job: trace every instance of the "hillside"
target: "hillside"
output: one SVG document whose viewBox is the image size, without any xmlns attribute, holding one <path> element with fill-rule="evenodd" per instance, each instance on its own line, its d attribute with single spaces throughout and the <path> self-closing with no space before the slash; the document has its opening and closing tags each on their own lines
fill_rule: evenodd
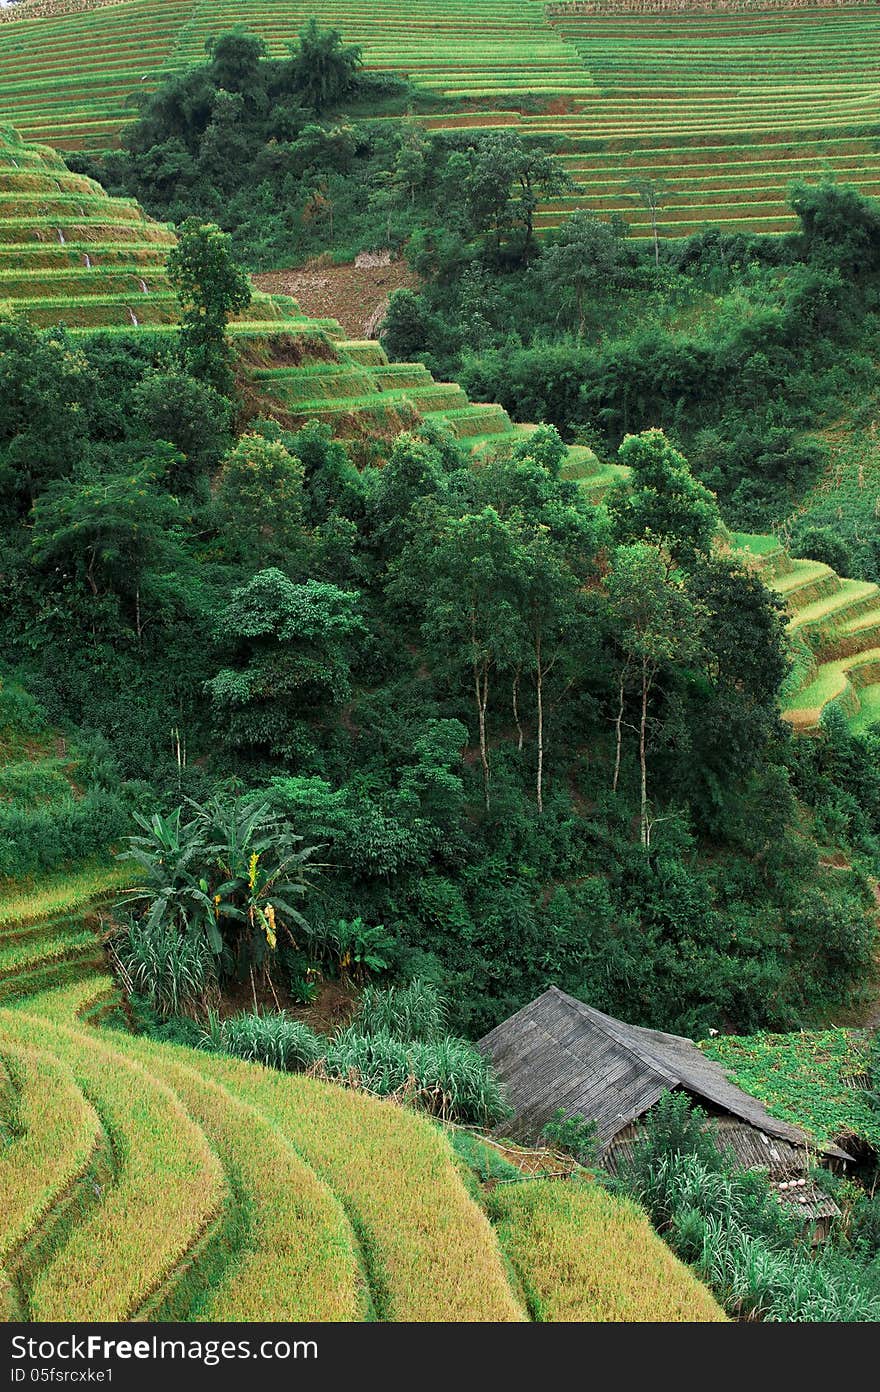
<svg viewBox="0 0 880 1392">
<path fill-rule="evenodd" d="M 876 447 L 880 311 L 880 11 L 875 4 L 764 0 L 410 0 L 212 0 L 29 0 L 0 27 L 0 1323 L 177 1322 L 452 1324 L 519 1324 L 880 1319 L 880 1201 L 875 1096 L 880 877 L 880 555 Z M 552 986 L 618 1021 L 694 1039 L 810 1138 L 853 1135 L 855 1165 L 827 1181 L 821 1245 L 773 1191 L 763 1135 L 735 1156 L 707 1138 L 697 1090 L 654 1072 L 650 1107 L 629 1111 L 628 1163 L 604 1174 L 598 1104 L 548 1080 L 532 1150 L 504 1138 L 513 1113 L 486 1034 Z"/>
<path fill-rule="evenodd" d="M 101 946 L 87 927 L 80 931 L 92 954 L 75 978 L 57 969 L 58 925 L 26 914 L 0 926 L 6 990 L 0 1015 L 0 1116 L 13 1137 L 0 1156 L 0 1318 L 43 1321 L 76 1319 L 518 1321 L 530 1317 L 507 1257 L 528 1289 L 542 1294 L 529 1308 L 535 1320 L 722 1320 L 717 1303 L 650 1231 L 645 1218 L 629 1205 L 575 1193 L 559 1207 L 555 1181 L 531 1182 L 528 1206 L 500 1205 L 503 1222 L 494 1230 L 442 1130 L 401 1107 L 351 1090 L 100 1028 L 100 1018 L 113 1006 L 112 981 L 100 972 Z M 617 1262 L 594 1269 L 586 1290 L 569 1255 L 572 1244 L 585 1263 L 608 1222 L 616 1225 Z M 59 983 L 38 995 L 34 964 Z M 28 943 L 30 960 L 11 972 L 11 953 Z M 536 1244 L 529 1230 L 538 1221 L 542 1231 Z"/>
<path fill-rule="evenodd" d="M 15 131 L 0 125 L 0 318 L 15 314 L 40 329 L 61 321 L 74 331 L 149 329 L 152 333 L 175 328 L 178 304 L 165 276 L 165 257 L 174 240 L 174 230 L 147 218 L 134 201 L 111 198 L 93 181 L 69 172 L 55 151 L 22 141 Z M 313 319 L 301 313 L 295 299 L 255 293 L 249 310 L 232 324 L 231 331 L 243 346 L 243 360 L 253 368 L 252 378 L 257 398 L 266 398 L 290 423 L 311 419 L 326 421 L 345 434 L 378 427 L 388 437 L 424 418 L 446 426 L 457 436 L 475 440 L 513 431 L 508 415 L 499 406 L 472 403 L 456 383 L 436 383 L 422 363 L 391 363 L 377 341 L 350 340 L 335 319 Z"/>
<path fill-rule="evenodd" d="M 797 732 L 814 733 L 824 710 L 833 703 L 846 715 L 855 732 L 865 729 L 880 716 L 880 588 L 876 584 L 841 578 L 827 565 L 815 561 L 794 559 L 768 537 L 735 537 L 749 556 L 755 556 L 762 579 L 784 599 L 789 616 L 788 623 L 794 666 L 782 694 L 783 714 Z"/>
<path fill-rule="evenodd" d="M 321 9 L 322 23 L 340 28 L 348 41 L 362 45 L 367 65 L 407 74 L 426 93 L 420 111 L 431 128 L 513 128 L 529 140 L 539 140 L 563 159 L 578 185 L 573 197 L 544 205 L 536 224 L 550 228 L 579 205 L 622 213 L 639 236 L 649 235 L 649 217 L 630 185 L 635 179 L 664 181 L 661 229 L 668 236 L 685 235 L 710 222 L 734 231 L 782 232 L 795 226 L 784 197 L 791 179 L 817 180 L 826 174 L 855 183 L 865 194 L 880 190 L 874 102 L 880 68 L 880 20 L 871 6 L 810 7 L 751 12 L 578 14 L 530 0 L 381 1 L 367 7 L 352 0 L 335 0 Z M 206 39 L 240 22 L 266 39 L 271 52 L 281 54 L 314 10 L 307 0 L 290 0 L 281 8 L 254 0 L 243 6 L 218 0 L 126 0 L 103 9 L 0 24 L 0 112 L 30 138 L 64 150 L 109 148 L 131 113 L 131 96 L 154 85 L 160 73 L 200 61 Z M 72 70 L 66 56 L 74 45 L 81 60 Z"/>
</svg>

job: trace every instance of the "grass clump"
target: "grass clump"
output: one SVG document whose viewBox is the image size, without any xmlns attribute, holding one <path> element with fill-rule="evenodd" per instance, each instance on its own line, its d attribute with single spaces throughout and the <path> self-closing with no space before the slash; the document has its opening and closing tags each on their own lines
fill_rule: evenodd
<svg viewBox="0 0 880 1392">
<path fill-rule="evenodd" d="M 202 937 L 180 933 L 176 925 L 164 922 L 154 923 L 134 919 L 115 943 L 116 956 L 131 990 L 146 999 L 161 1017 L 177 1015 L 196 1017 L 202 1013 L 205 1002 L 216 997 L 217 984 L 214 960 Z"/>
<path fill-rule="evenodd" d="M 286 1072 L 304 1071 L 317 1062 L 321 1051 L 321 1045 L 318 1036 L 302 1022 L 291 1019 L 282 1012 L 253 1012 L 239 1015 L 222 1021 L 213 1012 L 202 1042 L 204 1047 Z"/>
<path fill-rule="evenodd" d="M 448 1014 L 447 1004 L 434 984 L 421 978 L 415 978 L 405 986 L 380 987 L 372 984 L 365 986 L 360 997 L 353 1025 L 358 1033 L 366 1035 L 381 1033 L 393 1035 L 402 1040 L 433 1040 L 443 1034 Z"/>
<path fill-rule="evenodd" d="M 354 1083 L 379 1096 L 395 1095 L 412 1099 L 434 1115 L 474 1125 L 492 1125 L 510 1114 L 494 1073 L 486 1059 L 467 1041 L 448 1036 L 435 1040 L 406 1041 L 387 1033 L 364 1035 L 348 1029 L 330 1043 L 320 1062 L 321 1075 L 333 1080 Z"/>
</svg>

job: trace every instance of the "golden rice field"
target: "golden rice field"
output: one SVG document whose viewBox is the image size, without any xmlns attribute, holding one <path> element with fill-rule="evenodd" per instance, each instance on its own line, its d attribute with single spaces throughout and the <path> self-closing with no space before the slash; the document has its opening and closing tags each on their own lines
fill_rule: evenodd
<svg viewBox="0 0 880 1392">
<path fill-rule="evenodd" d="M 507 1186 L 503 1197 L 485 1196 L 463 1171 L 442 1127 L 399 1105 L 318 1080 L 152 1041 L 97 1023 L 113 994 L 112 978 L 94 968 L 86 975 L 32 992 L 25 973 L 0 1013 L 0 1317 L 35 1321 L 88 1319 L 481 1321 L 485 1322 L 596 1318 L 637 1320 L 654 1300 L 657 1319 L 694 1320 L 721 1317 L 704 1287 L 674 1259 L 637 1210 L 583 1186 L 549 1181 Z M 79 877 L 73 877 L 68 896 L 55 884 L 55 901 L 80 902 Z M 7 919 L 0 938 L 29 929 L 28 919 Z M 591 1305 L 581 1283 L 591 1269 L 595 1286 Z"/>
<path fill-rule="evenodd" d="M 644 1213 L 631 1201 L 614 1197 L 595 1184 L 576 1181 L 498 1185 L 488 1203 L 501 1246 L 512 1263 L 525 1292 L 532 1319 L 549 1322 L 723 1322 L 728 1317 L 705 1287 L 696 1300 L 692 1274 L 652 1230 Z M 590 1243 L 582 1241 L 585 1230 L 593 1234 Z M 615 1272 L 613 1284 L 606 1279 L 610 1268 Z"/>
</svg>

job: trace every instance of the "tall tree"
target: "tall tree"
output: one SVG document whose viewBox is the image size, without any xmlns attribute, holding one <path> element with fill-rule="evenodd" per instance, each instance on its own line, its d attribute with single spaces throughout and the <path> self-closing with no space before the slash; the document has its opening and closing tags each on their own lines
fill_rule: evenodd
<svg viewBox="0 0 880 1392">
<path fill-rule="evenodd" d="M 274 563 L 289 566 L 301 553 L 304 541 L 304 471 L 302 462 L 291 455 L 280 441 L 271 441 L 258 434 L 249 434 L 241 437 L 224 462 L 216 491 L 218 511 L 228 533 L 233 537 L 250 560 L 258 566 Z"/>
<path fill-rule="evenodd" d="M 623 237 L 627 229 L 622 219 L 615 215 L 610 222 L 600 219 L 590 212 L 581 209 L 564 222 L 557 235 L 545 245 L 539 266 L 541 280 L 553 304 L 558 305 L 560 314 L 574 312 L 579 339 L 585 331 L 587 302 L 591 295 L 607 297 L 609 289 L 627 273 Z"/>
<path fill-rule="evenodd" d="M 252 291 L 247 275 L 234 258 L 230 236 L 214 224 L 203 222 L 197 218 L 188 218 L 178 230 L 178 241 L 169 254 L 167 265 L 168 278 L 177 295 L 181 308 L 181 343 L 186 364 L 195 376 L 201 377 L 225 395 L 229 395 L 233 386 L 226 329 L 230 316 L 249 306 Z"/>
<path fill-rule="evenodd" d="M 655 265 L 659 266 L 659 215 L 668 200 L 669 188 L 668 180 L 646 178 L 637 178 L 629 182 L 629 186 L 635 196 L 648 213 L 652 236 L 655 259 Z"/>
<path fill-rule="evenodd" d="M 218 726 L 229 743 L 243 749 L 261 749 L 288 757 L 306 753 L 303 737 L 304 726 L 318 727 L 325 713 L 347 698 L 350 691 L 350 668 L 363 627 L 358 611 L 358 594 L 312 580 L 297 585 L 275 567 L 258 572 L 246 585 L 236 590 L 217 621 L 216 644 L 226 663 L 208 684 Z"/>
<path fill-rule="evenodd" d="M 510 132 L 498 132 L 482 137 L 471 158 L 470 172 L 464 189 L 472 222 L 476 229 L 489 235 L 496 253 L 507 243 L 525 261 L 535 251 L 534 214 L 541 200 L 563 194 L 573 183 L 562 165 L 544 151 L 524 144 L 520 137 Z"/>
<path fill-rule="evenodd" d="M 300 32 L 298 42 L 292 46 L 291 66 L 294 82 L 305 104 L 319 113 L 336 104 L 351 92 L 356 84 L 357 74 L 363 64 L 361 47 L 354 45 L 345 45 L 339 32 L 335 29 L 321 30 L 317 20 L 313 17 Z"/>
<path fill-rule="evenodd" d="M 423 616 L 422 635 L 438 666 L 451 675 L 467 672 L 475 711 L 485 807 L 489 811 L 491 766 L 488 711 L 494 675 L 513 670 L 521 644 L 522 557 L 520 539 L 492 507 L 458 517 L 435 503 L 423 511 L 422 523 L 390 568 L 389 596 L 417 605 Z"/>
<path fill-rule="evenodd" d="M 634 673 L 638 703 L 637 728 L 640 781 L 639 802 L 640 841 L 646 850 L 650 844 L 650 824 L 648 802 L 648 734 L 652 688 L 662 667 L 693 661 L 700 651 L 700 635 L 704 616 L 700 605 L 693 600 L 675 573 L 671 558 L 658 547 L 643 543 L 616 548 L 605 585 L 616 642 L 620 652 L 619 673 L 620 702 L 616 721 L 617 751 L 615 786 L 618 778 L 626 683 Z"/>
<path fill-rule="evenodd" d="M 631 471 L 629 480 L 618 486 L 609 498 L 608 504 L 617 540 L 624 543 L 648 540 L 662 545 L 678 564 L 692 565 L 698 557 L 707 557 L 711 552 L 713 540 L 721 524 L 715 495 L 693 476 L 686 458 L 671 445 L 661 430 L 652 429 L 624 439 L 617 457 Z"/>
</svg>

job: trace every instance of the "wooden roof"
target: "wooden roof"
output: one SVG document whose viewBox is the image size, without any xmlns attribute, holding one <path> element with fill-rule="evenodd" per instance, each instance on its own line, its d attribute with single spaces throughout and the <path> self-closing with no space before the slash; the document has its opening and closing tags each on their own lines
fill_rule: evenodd
<svg viewBox="0 0 880 1392">
<path fill-rule="evenodd" d="M 817 1146 L 800 1128 L 770 1115 L 761 1103 L 731 1082 L 718 1063 L 707 1058 L 690 1039 L 620 1022 L 552 987 L 490 1032 L 476 1046 L 491 1059 L 516 1115 L 501 1126 L 514 1139 L 534 1142 L 557 1110 L 595 1120 L 603 1149 L 626 1126 L 649 1110 L 664 1092 L 680 1088 L 767 1133 L 800 1148 L 813 1147 L 840 1159 L 852 1158 L 835 1145 Z"/>
</svg>

